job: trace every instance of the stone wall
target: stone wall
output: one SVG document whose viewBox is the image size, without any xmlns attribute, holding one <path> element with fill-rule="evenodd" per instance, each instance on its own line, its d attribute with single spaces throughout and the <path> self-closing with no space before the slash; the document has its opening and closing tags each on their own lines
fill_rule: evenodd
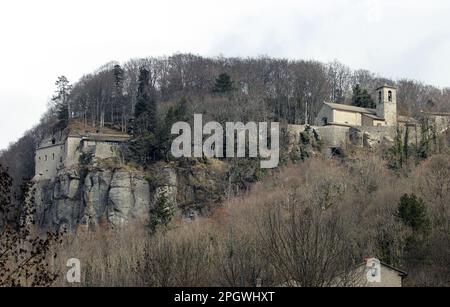
<svg viewBox="0 0 450 307">
<path fill-rule="evenodd" d="M 349 140 L 350 144 L 358 147 L 362 147 L 375 149 L 381 146 L 392 146 L 397 133 L 397 127 L 393 126 L 363 126 L 359 127 L 354 127 L 350 128 L 349 133 Z M 414 145 L 420 141 L 420 128 L 411 125 L 408 129 L 408 143 Z M 399 131 L 402 139 L 404 141 L 406 127 L 401 127 Z"/>
<path fill-rule="evenodd" d="M 389 87 L 383 87 L 378 90 L 376 103 L 377 103 L 376 110 L 377 108 L 377 116 L 384 118 L 387 126 L 396 126 L 397 122 L 397 93 L 396 89 Z M 389 92 L 391 92 L 391 101 L 389 101 Z M 379 96 L 381 92 L 381 101 L 379 101 Z"/>
<path fill-rule="evenodd" d="M 65 161 L 64 162 L 66 167 L 70 167 L 79 163 L 79 159 L 81 152 L 80 148 L 80 144 L 81 138 L 79 137 L 69 136 L 66 141 L 65 145 L 66 151 Z"/>
<path fill-rule="evenodd" d="M 335 126 L 324 126 L 318 127 L 314 126 L 313 129 L 316 132 L 324 147 L 335 147 L 346 148 L 348 141 L 348 137 L 349 127 Z"/>
<path fill-rule="evenodd" d="M 334 121 L 333 114 L 333 109 L 329 106 L 325 104 L 323 104 L 323 105 L 317 116 L 314 124 L 317 126 L 322 126 L 326 124 L 323 119 L 326 118 L 326 121 L 329 123 Z"/>
<path fill-rule="evenodd" d="M 362 125 L 361 113 L 357 112 L 352 112 L 348 111 L 338 110 L 334 109 L 336 110 L 333 110 L 333 122 L 345 124 L 350 125 Z"/>
<path fill-rule="evenodd" d="M 366 277 L 367 271 L 367 267 L 364 265 L 362 265 L 356 269 L 357 275 L 355 286 L 358 287 L 402 287 L 402 277 L 399 272 L 388 267 L 384 265 L 381 265 L 380 282 L 368 282 Z"/>
<path fill-rule="evenodd" d="M 450 116 L 444 115 L 428 115 L 429 123 L 435 127 L 437 133 L 441 133 L 446 130 L 450 127 Z"/>
<path fill-rule="evenodd" d="M 396 131 L 395 127 L 383 126 L 362 126 L 360 127 L 354 127 L 350 128 L 349 133 L 349 142 L 353 145 L 358 147 L 375 148 L 385 143 L 392 143 Z"/>
<path fill-rule="evenodd" d="M 90 152 L 93 154 L 93 158 L 98 159 L 105 159 L 113 157 L 117 157 L 120 156 L 120 147 L 118 142 L 95 141 L 83 141 L 83 146 L 82 151 L 85 152 Z"/>
<path fill-rule="evenodd" d="M 36 150 L 35 159 L 35 178 L 40 179 L 51 179 L 55 177 L 58 169 L 64 168 L 64 151 L 65 147 L 64 144 L 56 144 L 54 145 L 49 145 L 40 149 Z"/>
</svg>

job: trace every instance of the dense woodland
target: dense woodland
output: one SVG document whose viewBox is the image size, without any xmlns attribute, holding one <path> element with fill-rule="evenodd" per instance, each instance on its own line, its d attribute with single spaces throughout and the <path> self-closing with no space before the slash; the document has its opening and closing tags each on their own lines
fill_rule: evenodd
<svg viewBox="0 0 450 307">
<path fill-rule="evenodd" d="M 447 142 L 436 150 L 430 142 L 410 150 L 399 138 L 385 153 L 353 153 L 338 160 L 323 160 L 312 155 L 304 147 L 299 161 L 283 161 L 284 167 L 246 194 L 228 200 L 210 217 L 187 226 L 174 219 L 151 236 L 140 235 L 138 241 L 129 238 L 147 230 L 138 226 L 118 233 L 111 232 L 87 234 L 88 238 L 71 238 L 60 248 L 59 255 L 75 250 L 81 251 L 89 271 L 82 282 L 86 285 L 152 285 L 169 286 L 225 285 L 232 286 L 276 285 L 291 279 L 303 286 L 329 286 L 338 273 L 344 272 L 367 256 L 374 256 L 410 272 L 409 285 L 449 285 L 449 250 L 449 147 Z M 40 123 L 0 154 L 2 182 L 1 208 L 15 203 L 11 212 L 19 212 L 24 202 L 22 185 L 34 175 L 34 150 L 44 136 L 64 128 L 71 117 L 96 127 L 107 126 L 132 134 L 133 138 L 124 148 L 127 160 L 144 169 L 156 160 L 169 160 L 170 125 L 177 120 L 192 120 L 192 113 L 203 113 L 206 118 L 218 121 L 278 121 L 286 123 L 312 123 L 323 102 L 331 101 L 365 107 L 373 107 L 372 90 L 384 82 L 398 86 L 398 107 L 401 114 L 419 117 L 421 110 L 450 112 L 450 88 L 441 89 L 412 80 L 389 80 L 365 70 L 353 71 L 339 62 L 326 63 L 268 58 L 207 58 L 189 54 L 178 54 L 168 57 L 136 59 L 124 63 L 110 62 L 72 84 L 63 76 L 57 77 L 55 93 Z M 37 284 L 52 284 L 56 277 L 44 271 Z M 46 261 L 45 256 L 36 260 L 37 266 Z M 95 249 L 87 242 L 101 242 Z M 51 242 L 47 240 L 43 249 L 46 253 Z M 11 218 L 20 226 L 16 213 Z M 112 236 L 113 240 L 97 240 Z M 315 261 L 315 267 L 306 266 Z"/>
</svg>

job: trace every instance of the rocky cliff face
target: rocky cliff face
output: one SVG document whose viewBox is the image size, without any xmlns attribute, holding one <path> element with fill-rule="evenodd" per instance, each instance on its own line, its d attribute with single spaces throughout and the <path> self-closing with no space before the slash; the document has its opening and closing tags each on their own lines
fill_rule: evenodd
<svg viewBox="0 0 450 307">
<path fill-rule="evenodd" d="M 150 211 L 158 201 L 158 197 L 165 196 L 171 205 L 176 206 L 176 175 L 173 169 L 165 168 L 158 171 L 158 178 L 149 178 L 142 172 L 136 170 L 99 168 L 92 168 L 83 170 L 79 169 L 62 170 L 53 180 L 42 180 L 35 183 L 33 190 L 36 207 L 36 223 L 42 228 L 58 228 L 64 225 L 72 229 L 79 225 L 90 229 L 94 229 L 103 223 L 114 226 L 119 226 L 131 220 L 139 220 L 145 222 L 149 217 Z"/>
<path fill-rule="evenodd" d="M 64 226 L 70 229 L 81 227 L 88 229 L 95 229 L 101 225 L 106 225 L 116 227 L 129 222 L 138 221 L 146 223 L 151 220 L 151 215 L 158 211 L 156 207 L 162 204 L 172 207 L 175 217 L 193 219 L 200 215 L 207 215 L 211 213 L 212 209 L 226 197 L 247 189 L 251 183 L 258 180 L 259 161 L 242 159 L 234 163 L 228 163 L 214 159 L 186 159 L 170 163 L 156 163 L 145 172 L 134 169 L 127 166 L 122 166 L 117 162 L 102 163 L 98 162 L 91 163 L 83 167 L 75 167 L 59 171 L 56 177 L 49 180 L 39 180 L 35 182 L 32 191 L 36 210 L 35 219 L 38 226 L 42 229 L 57 229 Z"/>
</svg>

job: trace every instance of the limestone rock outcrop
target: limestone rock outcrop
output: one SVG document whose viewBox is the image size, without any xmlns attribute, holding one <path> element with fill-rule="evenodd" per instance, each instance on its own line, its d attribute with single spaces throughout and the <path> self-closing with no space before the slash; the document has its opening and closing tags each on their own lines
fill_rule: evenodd
<svg viewBox="0 0 450 307">
<path fill-rule="evenodd" d="M 122 169 L 94 168 L 96 169 L 82 170 L 78 169 L 62 170 L 53 180 L 42 180 L 35 182 L 32 192 L 35 204 L 36 211 L 35 215 L 38 226 L 42 228 L 57 229 L 63 226 L 73 229 L 79 226 L 84 226 L 89 229 L 94 229 L 103 223 L 112 226 L 119 226 L 132 220 L 140 220 L 144 222 L 149 218 L 150 211 L 154 206 L 164 190 L 164 196 L 171 200 L 172 205 L 176 205 L 176 198 L 177 188 L 175 171 L 169 168 L 161 170 L 159 178 L 148 178 L 142 171 Z"/>
</svg>

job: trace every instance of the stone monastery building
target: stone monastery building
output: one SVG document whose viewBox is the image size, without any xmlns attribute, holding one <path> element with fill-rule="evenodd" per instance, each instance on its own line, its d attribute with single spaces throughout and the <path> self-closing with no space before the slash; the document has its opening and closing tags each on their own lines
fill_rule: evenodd
<svg viewBox="0 0 450 307">
<path fill-rule="evenodd" d="M 36 150 L 35 161 L 35 175 L 34 180 L 53 179 L 57 174 L 58 170 L 78 165 L 81 154 L 90 154 L 95 159 L 105 159 L 119 156 L 120 152 L 120 144 L 130 139 L 129 135 L 116 130 L 104 127 L 100 128 L 95 128 L 85 125 L 74 120 L 70 120 L 69 127 L 45 139 L 41 142 Z"/>
<path fill-rule="evenodd" d="M 316 125 L 319 126 L 335 125 L 340 126 L 395 126 L 398 124 L 404 124 L 412 120 L 412 119 L 397 115 L 397 88 L 389 85 L 385 85 L 376 89 L 377 94 L 376 108 L 374 109 L 364 108 L 341 104 L 325 102 L 316 119 Z"/>
</svg>

